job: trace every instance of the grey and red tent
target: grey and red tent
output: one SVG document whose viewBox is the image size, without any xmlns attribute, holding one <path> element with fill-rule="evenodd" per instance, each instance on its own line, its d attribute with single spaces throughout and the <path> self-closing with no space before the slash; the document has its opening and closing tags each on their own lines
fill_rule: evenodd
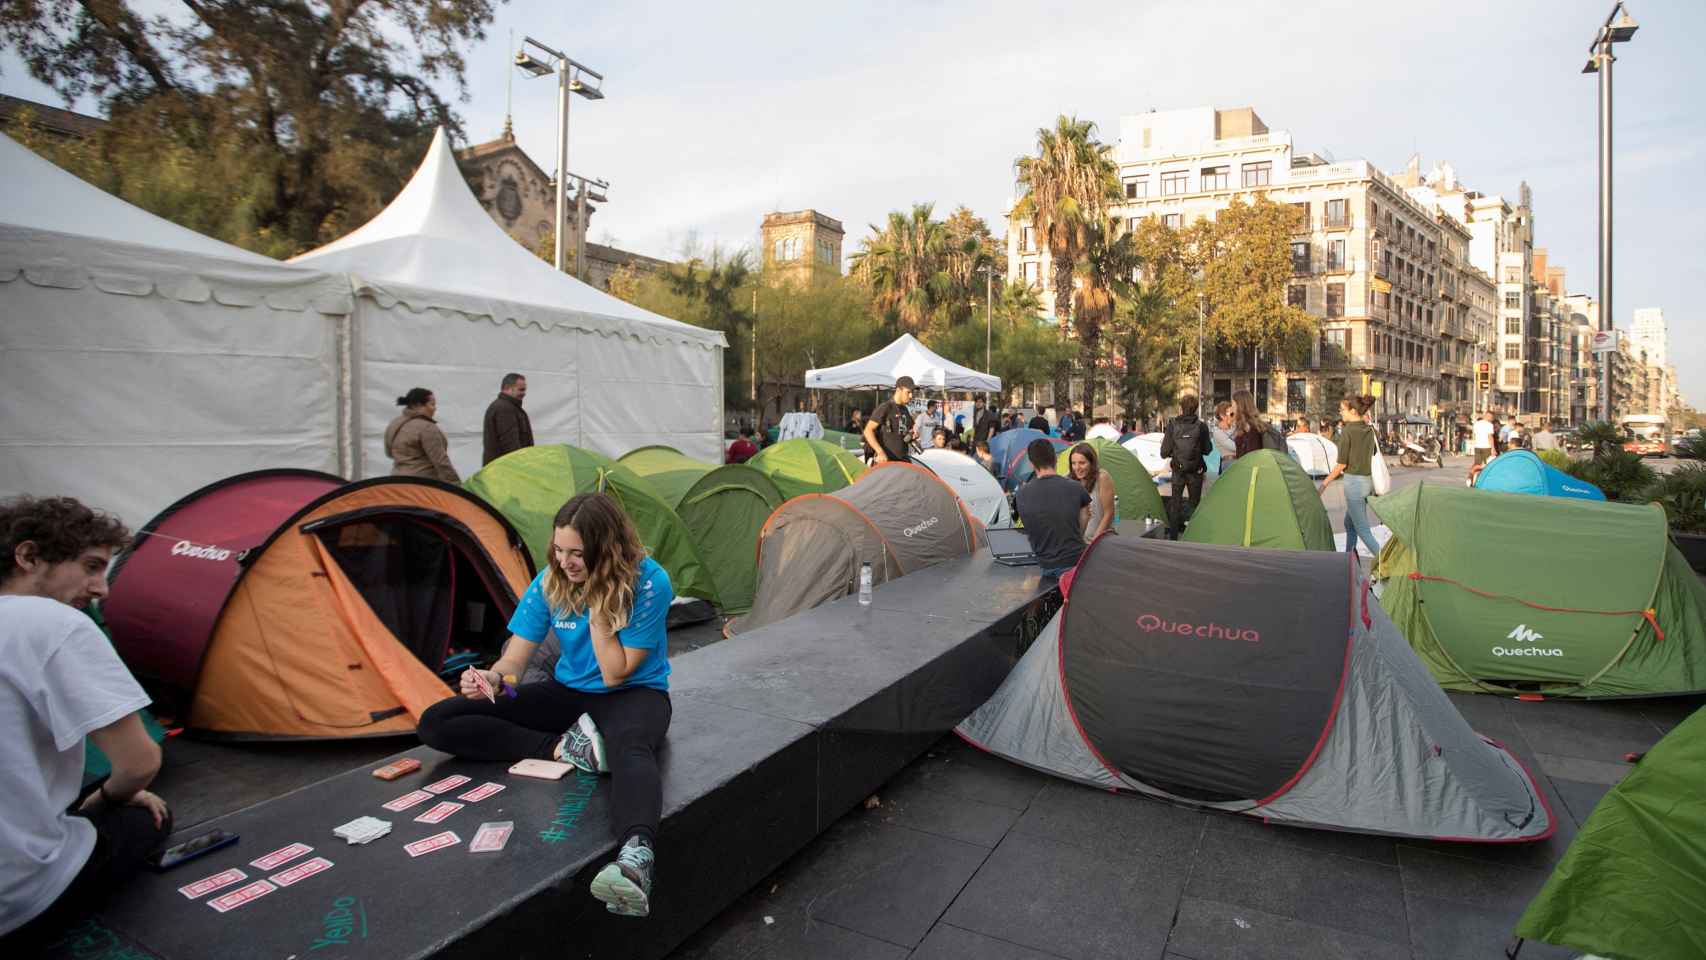
<svg viewBox="0 0 1706 960">
<path fill-rule="evenodd" d="M 1296 825 L 1460 841 L 1525 842 L 1546 839 L 1554 830 L 1552 814 L 1528 771 L 1503 746 L 1472 731 L 1371 596 L 1351 554 L 1272 550 L 1103 536 L 1090 546 L 1070 579 L 1067 600 L 992 698 L 956 728 L 965 740 L 999 756 L 1076 782 Z M 1228 604 L 1227 583 L 1240 584 L 1237 602 Z"/>
</svg>

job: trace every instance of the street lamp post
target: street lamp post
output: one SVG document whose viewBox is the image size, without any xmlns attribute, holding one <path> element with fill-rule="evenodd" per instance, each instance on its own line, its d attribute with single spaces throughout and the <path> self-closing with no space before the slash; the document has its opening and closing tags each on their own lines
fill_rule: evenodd
<svg viewBox="0 0 1706 960">
<path fill-rule="evenodd" d="M 1600 228 L 1598 252 L 1600 315 L 1600 330 L 1611 330 L 1614 326 L 1612 307 L 1613 279 L 1612 143 L 1613 139 L 1612 84 L 1613 44 L 1631 40 L 1639 26 L 1619 1 L 1612 9 L 1590 46 L 1590 57 L 1582 72 L 1586 74 L 1598 74 L 1599 192 L 1599 218 Z M 1604 373 L 1601 408 L 1602 419 L 1609 422 L 1611 418 L 1611 365 L 1606 363 Z"/>
<path fill-rule="evenodd" d="M 993 280 L 993 266 L 986 263 L 984 270 L 986 277 L 986 355 L 985 372 L 990 372 L 992 365 L 992 302 Z"/>
<path fill-rule="evenodd" d="M 555 73 L 558 79 L 558 134 L 557 169 L 555 189 L 556 213 L 554 264 L 558 272 L 565 271 L 566 251 L 564 226 L 567 221 L 568 146 L 570 94 L 578 94 L 590 100 L 602 99 L 602 75 L 571 59 L 565 54 L 526 36 L 523 49 L 516 52 L 514 64 L 536 78 Z M 534 58 L 526 49 L 529 44 L 548 57 L 543 61 Z M 584 78 L 591 78 L 591 85 Z"/>
</svg>

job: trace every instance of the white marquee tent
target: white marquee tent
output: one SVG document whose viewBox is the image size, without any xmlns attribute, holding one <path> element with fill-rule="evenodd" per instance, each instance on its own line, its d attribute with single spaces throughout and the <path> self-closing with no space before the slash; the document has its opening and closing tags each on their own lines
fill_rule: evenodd
<svg viewBox="0 0 1706 960">
<path fill-rule="evenodd" d="M 348 281 L 314 269 L 285 265 L 183 228 L 110 196 L 0 134 L 0 336 L 0 494 L 73 495 L 138 527 L 185 494 L 215 479 L 261 468 L 295 467 L 341 471 L 337 402 L 338 328 L 351 309 Z"/>
<path fill-rule="evenodd" d="M 807 371 L 804 386 L 816 389 L 858 389 L 891 388 L 898 377 L 910 375 L 919 388 L 958 391 L 1001 391 L 1001 378 L 953 363 L 930 350 L 910 334 L 902 334 L 898 339 L 871 355 L 832 367 Z"/>
<path fill-rule="evenodd" d="M 667 444 L 696 459 L 719 462 L 722 456 L 722 334 L 662 317 L 621 301 L 552 268 L 511 239 L 479 204 L 460 173 L 442 129 L 410 182 L 387 208 L 358 230 L 291 262 L 349 276 L 356 295 L 353 432 L 362 439 L 355 475 L 382 475 L 391 467 L 383 452 L 383 430 L 398 411 L 394 400 L 416 385 L 435 391 L 439 422 L 450 439 L 452 462 L 464 477 L 480 468 L 483 413 L 507 371 L 528 377 L 527 407 L 537 442 L 565 442 L 613 456 L 646 444 Z"/>
</svg>

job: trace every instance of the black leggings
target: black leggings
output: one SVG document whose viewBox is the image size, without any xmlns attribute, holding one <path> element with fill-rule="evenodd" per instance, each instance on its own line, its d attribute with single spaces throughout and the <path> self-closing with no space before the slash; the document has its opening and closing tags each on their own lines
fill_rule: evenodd
<svg viewBox="0 0 1706 960">
<path fill-rule="evenodd" d="M 603 738 L 612 780 L 612 823 L 620 840 L 637 833 L 654 843 L 661 812 L 661 780 L 656 756 L 673 715 L 668 693 L 651 687 L 627 687 L 603 694 L 573 690 L 553 680 L 522 684 L 513 699 L 499 695 L 496 703 L 457 695 L 433 705 L 422 715 L 418 727 L 419 738 L 429 746 L 465 759 L 511 761 L 529 758 L 550 758 L 558 741 L 583 712 L 590 714 Z"/>
</svg>

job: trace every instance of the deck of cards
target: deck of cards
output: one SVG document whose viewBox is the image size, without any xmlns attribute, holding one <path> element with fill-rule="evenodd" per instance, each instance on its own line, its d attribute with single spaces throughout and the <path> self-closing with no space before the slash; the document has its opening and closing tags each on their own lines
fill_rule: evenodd
<svg viewBox="0 0 1706 960">
<path fill-rule="evenodd" d="M 477 669 L 472 670 L 475 685 L 479 693 L 495 704 L 495 692 L 490 682 L 485 675 L 484 671 Z"/>
<path fill-rule="evenodd" d="M 385 821 L 369 816 L 363 816 L 333 829 L 333 833 L 353 845 L 366 844 L 391 832 L 392 825 L 389 821 Z"/>
<path fill-rule="evenodd" d="M 482 822 L 470 844 L 469 853 L 502 852 L 514 830 L 514 821 Z"/>
</svg>

